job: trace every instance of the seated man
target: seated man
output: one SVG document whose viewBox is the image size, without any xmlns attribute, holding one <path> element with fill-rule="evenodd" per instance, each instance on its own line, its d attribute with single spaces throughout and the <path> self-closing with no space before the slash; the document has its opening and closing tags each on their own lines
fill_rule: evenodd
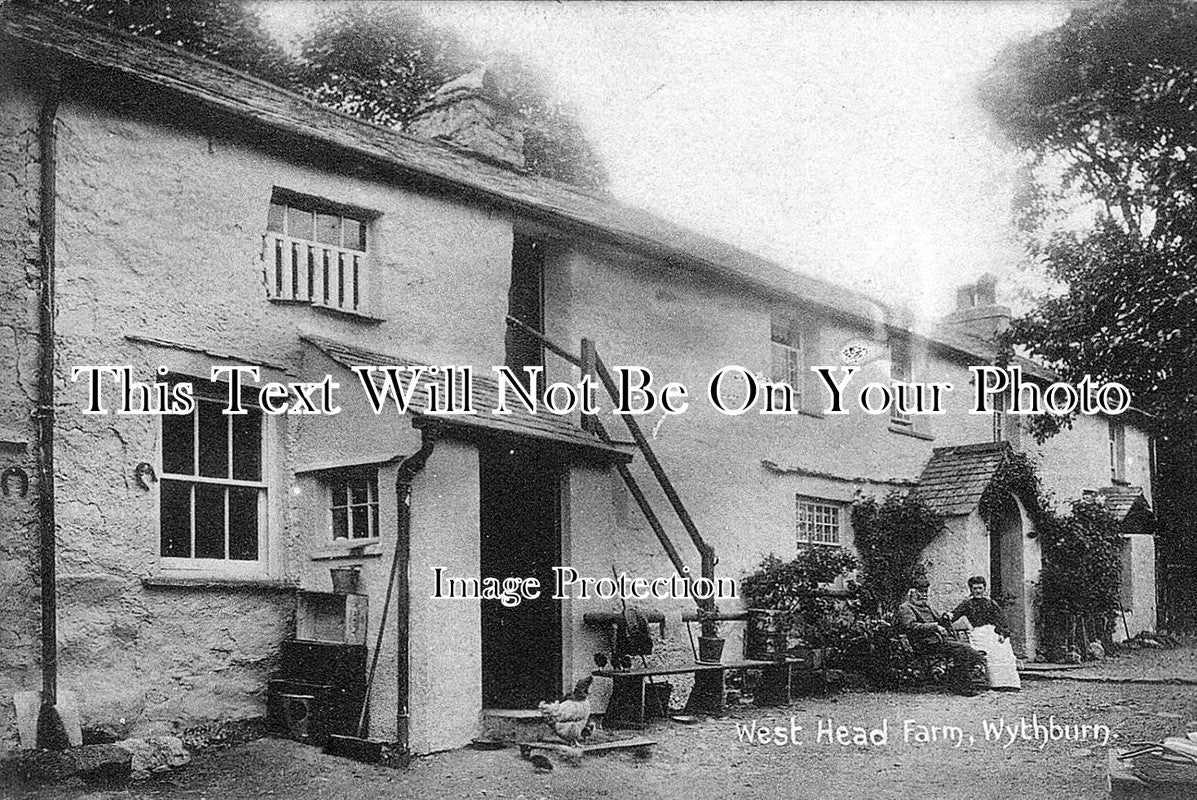
<svg viewBox="0 0 1197 800">
<path fill-rule="evenodd" d="M 974 695 L 971 684 L 973 667 L 985 665 L 984 654 L 961 642 L 955 640 L 942 618 L 933 611 L 928 602 L 927 593 L 929 582 L 926 578 L 915 579 L 905 602 L 898 608 L 896 621 L 898 629 L 905 633 L 916 652 L 940 654 L 949 662 L 948 680 L 949 688 L 967 696 Z"/>
<path fill-rule="evenodd" d="M 1005 622 L 1001 609 L 994 600 L 986 596 L 987 581 L 981 576 L 973 576 L 967 580 L 970 597 L 962 602 L 953 610 L 951 617 L 953 622 L 965 617 L 973 629 L 988 625 L 993 625 L 997 634 L 1004 640 L 1011 633 Z"/>
</svg>

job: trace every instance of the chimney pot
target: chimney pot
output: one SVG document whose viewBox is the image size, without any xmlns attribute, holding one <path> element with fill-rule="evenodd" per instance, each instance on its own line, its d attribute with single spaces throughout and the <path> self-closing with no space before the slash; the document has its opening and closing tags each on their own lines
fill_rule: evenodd
<svg viewBox="0 0 1197 800">
<path fill-rule="evenodd" d="M 1007 306 L 996 304 L 996 290 L 997 278 L 991 274 L 986 273 L 973 283 L 958 287 L 956 291 L 956 310 L 944 318 L 941 325 L 990 342 L 1009 327 L 1011 318 L 1011 309 Z"/>
</svg>

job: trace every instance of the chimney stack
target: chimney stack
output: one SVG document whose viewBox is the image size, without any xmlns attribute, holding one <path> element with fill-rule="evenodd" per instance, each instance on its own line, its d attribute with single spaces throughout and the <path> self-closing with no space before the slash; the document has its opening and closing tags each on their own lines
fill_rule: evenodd
<svg viewBox="0 0 1197 800">
<path fill-rule="evenodd" d="M 992 341 L 1001 333 L 1008 329 L 1011 321 L 1011 309 L 1007 306 L 996 304 L 996 290 L 997 278 L 987 272 L 974 283 L 958 287 L 956 293 L 956 309 L 942 320 L 942 325 L 987 341 Z"/>
<path fill-rule="evenodd" d="M 525 165 L 523 129 L 516 117 L 518 102 L 513 78 L 494 65 L 488 65 L 474 70 L 446 83 L 436 90 L 417 111 L 405 128 L 408 133 L 423 138 L 440 141 L 509 167 L 523 169 Z"/>
</svg>

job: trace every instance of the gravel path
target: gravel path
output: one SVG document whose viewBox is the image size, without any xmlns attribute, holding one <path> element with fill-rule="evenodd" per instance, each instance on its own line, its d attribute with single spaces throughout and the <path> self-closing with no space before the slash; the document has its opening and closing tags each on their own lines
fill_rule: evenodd
<svg viewBox="0 0 1197 800">
<path fill-rule="evenodd" d="M 119 798 L 367 798 L 610 798 L 617 800 L 703 797 L 849 799 L 1025 798 L 1058 797 L 1084 800 L 1106 798 L 1104 757 L 1108 746 L 1197 730 L 1197 691 L 1188 686 L 1084 683 L 1071 680 L 1028 680 L 1022 693 L 986 693 L 972 699 L 932 693 L 847 693 L 825 698 L 805 698 L 784 709 L 736 709 L 729 716 L 689 725 L 659 723 L 646 733 L 660 743 L 648 760 L 625 754 L 586 758 L 577 767 L 558 761 L 551 772 L 539 773 L 514 750 L 485 751 L 461 750 L 418 759 L 408 771 L 374 767 L 323 755 L 316 749 L 281 740 L 265 739 L 218 753 L 200 754 L 186 770 L 118 792 L 94 793 L 58 787 L 20 795 L 10 788 L 7 794 L 41 800 Z M 1108 661 L 1101 670 L 1121 675 L 1176 674 L 1197 664 L 1193 648 Z M 847 745 L 818 735 L 819 726 L 846 726 Z M 787 743 L 759 743 L 759 730 L 784 728 Z M 873 735 L 873 744 L 853 744 L 854 727 L 887 733 Z M 1037 739 L 1033 721 L 1043 725 L 1047 740 Z M 799 727 L 798 744 L 788 742 L 791 726 Z M 993 738 L 993 726 L 1004 724 L 1000 740 Z M 753 743 L 744 735 L 753 729 Z"/>
</svg>

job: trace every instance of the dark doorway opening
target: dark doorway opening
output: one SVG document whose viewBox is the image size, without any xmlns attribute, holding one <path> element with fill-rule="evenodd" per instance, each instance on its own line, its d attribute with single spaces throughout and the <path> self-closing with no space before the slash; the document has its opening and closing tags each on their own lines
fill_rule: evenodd
<svg viewBox="0 0 1197 800">
<path fill-rule="evenodd" d="M 560 564 L 560 493 L 565 464 L 541 447 L 521 443 L 483 447 L 480 453 L 481 575 L 485 578 L 536 577 L 542 588 L 540 597 L 509 608 L 496 600 L 482 600 L 481 617 L 483 703 L 486 708 L 533 709 L 539 700 L 556 700 L 561 694 L 561 672 L 562 654 L 560 601 L 553 601 L 553 567 Z"/>
<path fill-rule="evenodd" d="M 989 587 L 990 597 L 996 601 L 1000 602 L 1003 596 L 1004 589 L 1003 576 L 1003 529 L 995 526 L 995 529 L 990 530 L 989 537 L 990 550 L 989 557 Z"/>
</svg>

